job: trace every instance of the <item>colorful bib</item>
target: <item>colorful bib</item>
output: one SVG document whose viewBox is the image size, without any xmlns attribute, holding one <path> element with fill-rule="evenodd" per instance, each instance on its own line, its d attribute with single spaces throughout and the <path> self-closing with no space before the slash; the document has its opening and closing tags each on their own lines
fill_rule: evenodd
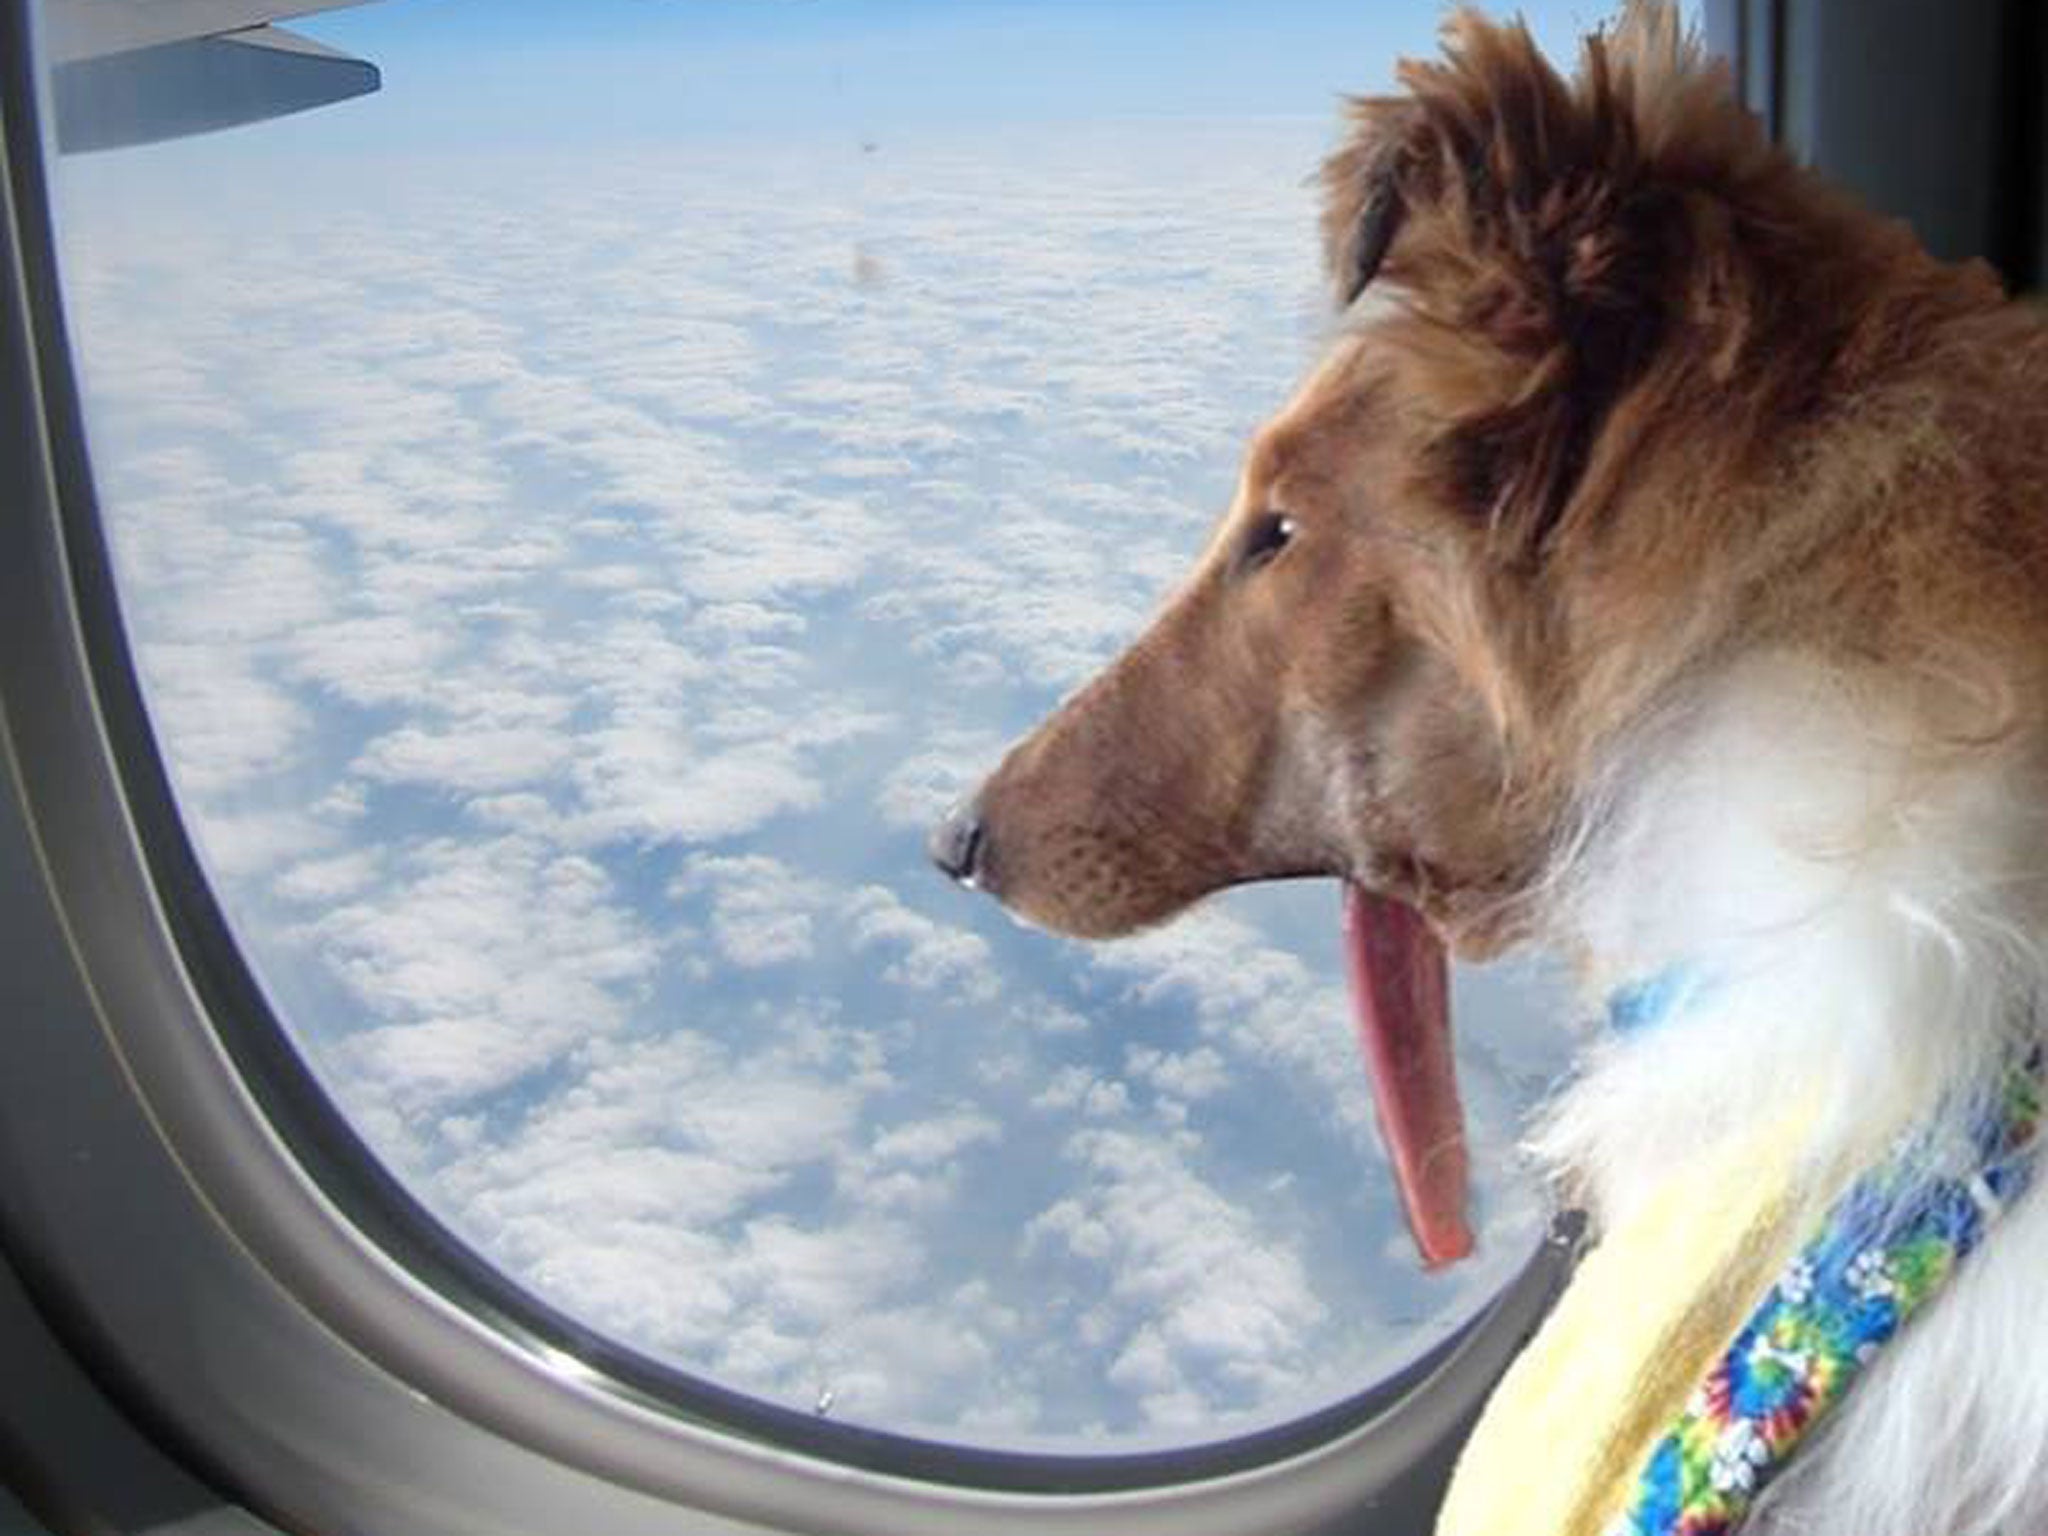
<svg viewBox="0 0 2048 1536">
<path fill-rule="evenodd" d="M 1625 1513 L 1609 1527 L 1609 1536 L 1723 1536 L 1736 1530 L 1754 1500 L 1820 1417 L 1837 1405 L 1875 1355 L 1945 1282 L 2031 1175 L 2042 1100 L 2038 1056 L 2007 1074 L 1998 1103 L 1987 1110 L 1976 1132 L 1974 1170 L 1961 1177 L 1927 1177 L 1925 1144 L 1908 1142 L 1885 1165 L 1858 1181 L 1828 1213 L 1819 1232 L 1784 1271 L 1647 1459 Z"/>
<path fill-rule="evenodd" d="M 1873 1357 L 1936 1292 L 2030 1178 L 2042 1105 L 2040 1052 L 2010 1071 L 1975 1126 L 1967 1157 L 1937 1159 L 1924 1134 L 1907 1137 L 1832 1203 L 1815 1229 L 1793 1218 L 1805 1116 L 1762 1125 L 1679 1175 L 1589 1252 L 1549 1318 L 1497 1388 L 1464 1451 L 1438 1520 L 1437 1536 L 1717 1536 L 1737 1531 L 1755 1501 L 1819 1420 L 1838 1404 Z M 1700 992 L 1695 977 L 1666 973 L 1615 994 L 1608 1011 L 1621 1031 L 1653 1025 Z M 1690 1288 L 1672 1288 L 1672 1254 L 1684 1253 Z"/>
</svg>

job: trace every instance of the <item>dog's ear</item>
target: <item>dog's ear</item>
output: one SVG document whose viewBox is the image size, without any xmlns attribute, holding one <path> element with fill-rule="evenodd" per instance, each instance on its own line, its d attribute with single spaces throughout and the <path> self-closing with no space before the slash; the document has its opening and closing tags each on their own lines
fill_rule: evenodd
<svg viewBox="0 0 2048 1536">
<path fill-rule="evenodd" d="M 1328 159 L 1322 171 L 1325 194 L 1322 228 L 1326 267 L 1340 308 L 1354 303 L 1377 274 L 1402 220 L 1404 209 L 1399 170 L 1416 114 L 1405 99 L 1359 99 L 1350 104 L 1355 130 L 1346 144 Z"/>
<path fill-rule="evenodd" d="M 1703 128 L 1760 146 L 1761 138 L 1728 96 L 1725 76 L 1683 33 L 1672 5 L 1638 0 L 1612 34 L 1589 38 L 1576 81 L 1566 82 L 1542 57 L 1522 24 L 1495 25 L 1466 10 L 1446 23 L 1443 59 L 1400 66 L 1407 95 L 1353 102 L 1351 137 L 1325 165 L 1325 256 L 1339 302 L 1348 305 L 1377 279 L 1395 299 L 1400 389 L 1441 432 L 1437 450 L 1453 498 L 1484 520 L 1503 552 L 1536 557 L 1567 512 L 1602 421 L 1649 360 L 1694 281 L 1681 271 L 1700 185 L 1669 172 L 1683 135 Z"/>
</svg>

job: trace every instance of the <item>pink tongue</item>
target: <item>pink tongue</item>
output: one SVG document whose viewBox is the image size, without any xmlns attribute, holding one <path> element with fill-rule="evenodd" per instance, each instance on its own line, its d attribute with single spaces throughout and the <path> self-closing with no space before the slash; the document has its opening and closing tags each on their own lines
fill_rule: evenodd
<svg viewBox="0 0 2048 1536">
<path fill-rule="evenodd" d="M 1380 1126 L 1394 1169 L 1410 1228 L 1425 1266 L 1435 1268 L 1469 1255 L 1474 1244 L 1467 1222 L 1467 1153 L 1450 1040 L 1447 960 L 1442 946 L 1413 908 L 1346 882 L 1344 912 L 1345 953 L 1358 1032 L 1370 1067 Z"/>
</svg>

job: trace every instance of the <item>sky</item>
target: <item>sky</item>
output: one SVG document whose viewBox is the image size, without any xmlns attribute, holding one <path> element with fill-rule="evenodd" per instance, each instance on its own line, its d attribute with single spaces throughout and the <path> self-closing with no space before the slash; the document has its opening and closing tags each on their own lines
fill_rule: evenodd
<svg viewBox="0 0 2048 1536">
<path fill-rule="evenodd" d="M 298 29 L 381 66 L 385 85 L 377 100 L 341 106 L 264 130 L 276 153 L 403 144 L 408 152 L 523 146 L 670 144 L 680 135 L 800 138 L 823 132 L 862 136 L 956 130 L 964 126 L 1164 117 L 1307 117 L 1325 122 L 1340 95 L 1389 90 L 1397 57 L 1431 52 L 1443 7 L 1431 0 L 1296 0 L 1277 5 L 1225 0 L 584 0 L 571 7 L 544 0 L 385 0 L 306 19 Z M 1556 56 L 1573 57 L 1579 37 L 1607 8 L 1581 0 L 1548 0 L 1521 8 L 1537 36 Z"/>
<path fill-rule="evenodd" d="M 149 703 L 210 877 L 295 1043 L 378 1157 L 514 1280 L 626 1342 L 729 1386 L 864 1424 L 992 1446 L 1121 1449 L 1199 1441 L 1274 1423 L 1356 1392 L 1454 1327 L 1517 1270 L 1543 1221 L 1512 1148 L 1520 1120 L 1565 1063 L 1567 1002 L 1540 962 L 1459 974 L 1462 1063 L 1479 1158 L 1480 1253 L 1439 1276 L 1420 1273 L 1400 1222 L 1341 991 L 1335 889 L 1324 882 L 1231 893 L 1139 938 L 1087 946 L 1029 931 L 925 866 L 923 829 L 1021 731 L 1137 634 L 1225 504 L 1245 438 L 1310 363 L 1326 330 L 1308 186 L 1341 90 L 1384 87 L 1393 50 L 1427 46 L 1435 10 L 1417 5 L 662 3 L 557 6 L 389 0 L 304 25 L 384 67 L 383 93 L 277 124 L 64 163 L 59 211 L 96 466 Z M 1570 35 L 1567 6 L 1531 9 L 1545 40 Z"/>
</svg>

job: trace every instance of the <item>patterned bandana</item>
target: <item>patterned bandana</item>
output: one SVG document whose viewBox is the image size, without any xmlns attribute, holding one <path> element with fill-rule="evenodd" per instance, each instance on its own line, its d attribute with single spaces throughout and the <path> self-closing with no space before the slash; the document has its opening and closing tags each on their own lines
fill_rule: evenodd
<svg viewBox="0 0 2048 1536">
<path fill-rule="evenodd" d="M 1785 1268 L 1651 1452 L 1608 1536 L 1724 1536 L 1738 1528 L 1759 1494 L 1823 1415 L 1838 1404 L 1882 1346 L 1935 1294 L 2031 1175 L 2042 1106 L 2042 1053 L 2013 1068 L 1974 1131 L 1970 1171 L 1959 1175 L 1930 1173 L 1931 1151 L 1924 1138 L 1909 1138 L 1880 1166 L 1857 1181 L 1828 1211 L 1818 1232 Z"/>
</svg>

